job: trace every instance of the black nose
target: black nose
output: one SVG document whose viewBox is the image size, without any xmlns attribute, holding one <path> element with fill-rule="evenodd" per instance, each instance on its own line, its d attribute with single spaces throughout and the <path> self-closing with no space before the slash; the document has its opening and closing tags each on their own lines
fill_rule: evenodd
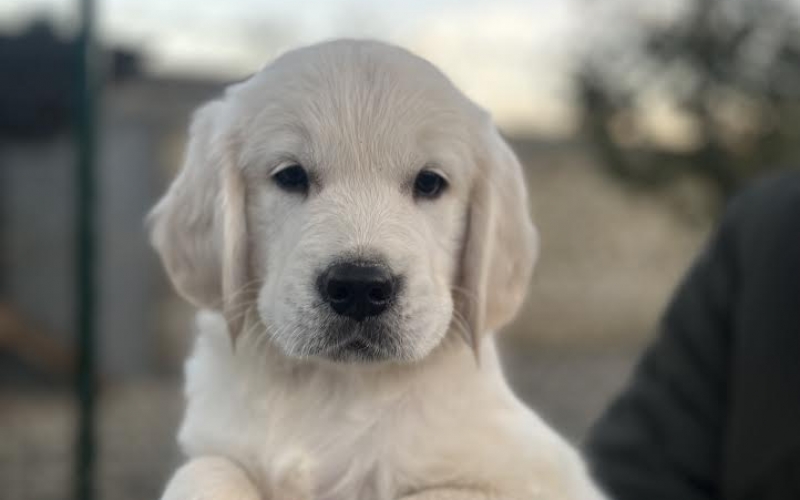
<svg viewBox="0 0 800 500">
<path fill-rule="evenodd" d="M 319 276 L 317 285 L 321 296 L 337 314 L 361 321 L 368 317 L 380 315 L 389 305 L 395 296 L 397 286 L 396 279 L 383 267 L 371 264 L 351 263 L 339 263 L 331 266 Z"/>
</svg>

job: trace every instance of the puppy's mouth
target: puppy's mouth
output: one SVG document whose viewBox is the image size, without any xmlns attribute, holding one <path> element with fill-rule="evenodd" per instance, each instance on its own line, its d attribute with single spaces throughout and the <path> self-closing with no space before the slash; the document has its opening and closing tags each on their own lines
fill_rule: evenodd
<svg viewBox="0 0 800 500">
<path fill-rule="evenodd" d="M 391 331 L 382 324 L 367 322 L 356 326 L 343 324 L 331 326 L 326 333 L 324 345 L 318 355 L 332 361 L 346 363 L 369 363 L 396 359 L 398 355 L 396 342 Z"/>
<path fill-rule="evenodd" d="M 328 359 L 338 362 L 361 363 L 377 362 L 388 359 L 387 353 L 382 349 L 372 344 L 365 340 L 357 338 L 326 350 L 324 354 Z"/>
</svg>

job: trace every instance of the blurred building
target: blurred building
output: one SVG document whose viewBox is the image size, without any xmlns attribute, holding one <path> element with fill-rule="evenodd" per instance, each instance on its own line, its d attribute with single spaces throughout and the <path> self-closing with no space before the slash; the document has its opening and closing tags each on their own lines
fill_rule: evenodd
<svg viewBox="0 0 800 500">
<path fill-rule="evenodd" d="M 0 162 L 0 307 L 5 313 L 8 332 L 0 336 L 0 353 L 9 352 L 37 371 L 65 370 L 64 357 L 69 355 L 75 321 L 74 251 L 75 163 L 76 154 L 71 135 L 72 101 L 76 91 L 72 69 L 76 51 L 73 40 L 58 39 L 46 24 L 37 23 L 20 35 L 0 38 Z M 135 53 L 119 51 L 106 51 L 109 78 L 103 86 L 98 160 L 99 224 L 99 339 L 103 371 L 113 374 L 139 373 L 159 369 L 159 308 L 166 291 L 153 254 L 147 243 L 143 222 L 145 214 L 163 188 L 165 179 L 180 157 L 187 118 L 197 104 L 220 91 L 217 82 L 151 78 L 139 72 Z"/>
</svg>

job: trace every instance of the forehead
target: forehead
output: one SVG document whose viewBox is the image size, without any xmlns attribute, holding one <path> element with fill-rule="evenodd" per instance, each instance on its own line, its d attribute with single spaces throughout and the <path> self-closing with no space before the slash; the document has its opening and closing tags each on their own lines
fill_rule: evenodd
<svg viewBox="0 0 800 500">
<path fill-rule="evenodd" d="M 400 49 L 379 44 L 337 42 L 289 53 L 231 92 L 237 114 L 244 118 L 239 125 L 243 160 L 247 163 L 259 163 L 289 159 L 301 160 L 321 169 L 345 165 L 373 170 L 425 163 L 446 163 L 463 161 L 476 137 L 477 125 L 485 120 L 485 113 L 465 97 L 432 65 Z"/>
</svg>

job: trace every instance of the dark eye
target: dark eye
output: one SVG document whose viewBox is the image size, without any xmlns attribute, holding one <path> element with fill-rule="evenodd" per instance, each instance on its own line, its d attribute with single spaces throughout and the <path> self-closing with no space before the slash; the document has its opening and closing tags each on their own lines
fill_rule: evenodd
<svg viewBox="0 0 800 500">
<path fill-rule="evenodd" d="M 435 172 L 430 170 L 422 170 L 417 176 L 414 183 L 414 197 L 433 199 L 438 197 L 443 192 L 447 186 L 447 182 L 442 176 Z"/>
<path fill-rule="evenodd" d="M 294 164 L 282 169 L 273 175 L 273 178 L 276 184 L 285 191 L 293 192 L 306 193 L 309 187 L 309 181 L 308 176 L 304 168 L 298 164 Z"/>
</svg>

